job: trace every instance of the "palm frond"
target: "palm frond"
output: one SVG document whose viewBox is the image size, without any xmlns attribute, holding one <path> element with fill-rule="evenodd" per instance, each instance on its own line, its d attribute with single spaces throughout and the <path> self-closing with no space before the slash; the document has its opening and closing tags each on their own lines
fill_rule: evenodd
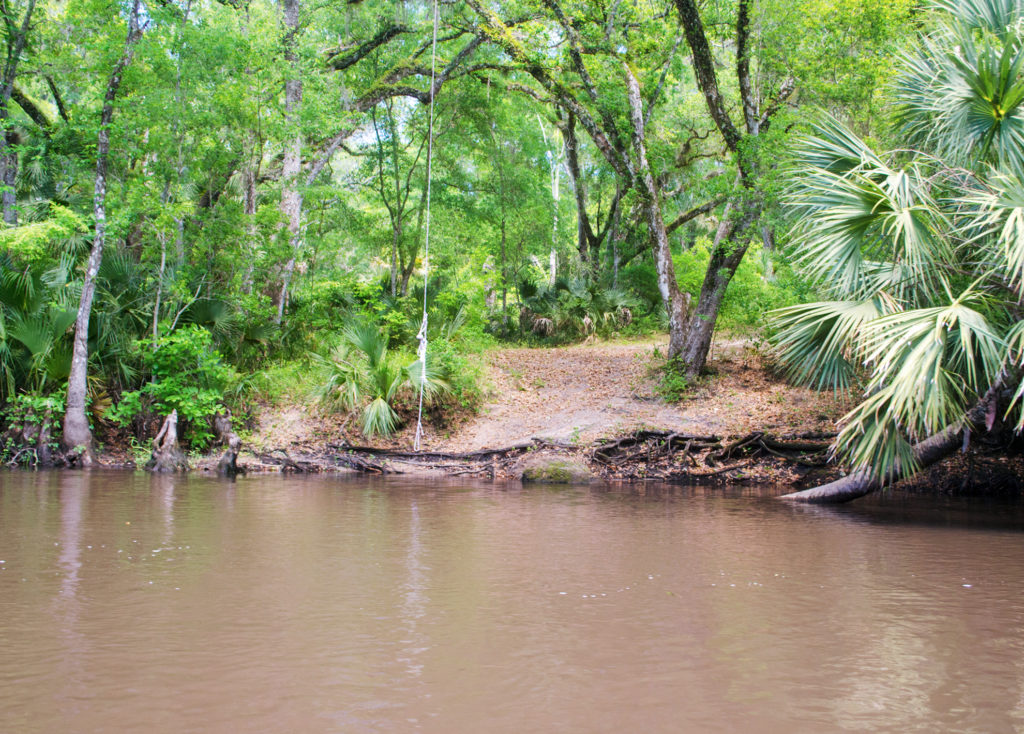
<svg viewBox="0 0 1024 734">
<path fill-rule="evenodd" d="M 771 321 L 775 331 L 771 339 L 773 353 L 783 366 L 784 374 L 793 382 L 818 389 L 844 390 L 848 388 L 857 368 L 858 343 L 866 324 L 892 311 L 892 305 L 880 297 L 860 301 L 823 302 L 798 305 L 778 310 L 771 314 Z"/>
<path fill-rule="evenodd" d="M 343 353 L 337 352 L 329 358 L 313 352 L 309 355 L 312 361 L 327 373 L 326 379 L 317 387 L 316 396 L 324 406 L 332 408 L 336 407 L 345 410 L 353 410 L 359 402 L 362 396 L 359 383 L 360 377 L 358 368 L 350 362 L 343 358 Z"/>
<path fill-rule="evenodd" d="M 992 254 L 998 260 L 999 270 L 1005 270 L 1010 283 L 1019 286 L 1024 285 L 1024 183 L 1017 175 L 996 171 L 988 180 L 989 185 L 986 189 L 973 193 L 964 199 L 968 204 L 976 206 L 978 213 L 966 223 L 975 230 L 966 238 L 969 242 L 987 246 L 992 243 Z"/>
<path fill-rule="evenodd" d="M 896 445 L 893 431 L 897 430 L 903 440 L 918 440 L 962 419 L 969 407 L 996 378 L 1002 366 L 1005 344 L 981 313 L 970 306 L 976 295 L 968 292 L 949 305 L 895 313 L 870 322 L 865 327 L 863 354 L 874 373 L 867 387 L 867 399 L 847 416 L 849 424 L 840 437 L 840 443 L 847 443 L 849 457 L 857 467 L 879 471 L 891 462 Z"/>
<path fill-rule="evenodd" d="M 379 328 L 372 324 L 364 322 L 357 322 L 350 325 L 344 330 L 343 335 L 345 340 L 365 355 L 370 365 L 371 369 L 385 361 L 387 353 L 387 340 Z"/>
<path fill-rule="evenodd" d="M 367 436 L 380 435 L 387 436 L 393 434 L 399 424 L 399 417 L 384 398 L 379 397 L 368 403 L 363 412 L 363 433 Z"/>
<path fill-rule="evenodd" d="M 961 165 L 974 166 L 989 161 L 1020 168 L 1024 161 L 1024 81 L 1020 73 L 1024 65 L 1024 47 L 1021 43 L 1021 3 L 1016 0 L 950 0 L 935 4 L 938 9 L 949 13 L 934 33 L 901 58 L 902 71 L 896 82 L 897 97 L 901 102 L 898 115 L 904 133 L 912 145 L 937 152 Z"/>
<path fill-rule="evenodd" d="M 853 166 L 852 151 L 845 160 L 839 157 L 847 147 L 847 136 L 838 122 L 819 130 L 819 135 L 810 142 L 817 152 L 807 157 L 808 163 L 794 171 L 794 182 L 787 197 L 799 220 L 792 234 L 796 243 L 796 260 L 799 267 L 839 299 L 862 299 L 875 290 L 868 262 L 891 262 L 903 266 L 907 280 L 932 292 L 942 292 L 946 285 L 938 264 L 951 260 L 953 250 L 947 238 L 951 226 L 930 191 L 929 176 L 915 164 L 899 169 L 891 167 L 875 156 L 864 153 L 858 165 Z"/>
<path fill-rule="evenodd" d="M 424 398 L 427 402 L 431 402 L 438 397 L 451 391 L 451 386 L 443 372 L 437 365 L 435 361 L 427 359 L 426 374 L 424 378 L 423 362 L 418 360 L 404 368 L 407 378 L 414 391 L 419 392 L 422 386 Z"/>
</svg>

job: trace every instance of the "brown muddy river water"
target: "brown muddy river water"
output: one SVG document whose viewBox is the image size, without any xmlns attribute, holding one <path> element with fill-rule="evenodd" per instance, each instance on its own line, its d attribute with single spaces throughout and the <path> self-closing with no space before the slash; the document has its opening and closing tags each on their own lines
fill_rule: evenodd
<svg viewBox="0 0 1024 734">
<path fill-rule="evenodd" d="M 85 732 L 205 733 L 432 732 L 1024 732 L 1024 519 L 1018 506 L 891 498 L 837 511 L 791 506 L 765 496 L 674 488 L 552 488 L 355 479 L 258 477 L 229 482 L 115 473 L 1 473 L 0 478 L 0 733 Z"/>
</svg>

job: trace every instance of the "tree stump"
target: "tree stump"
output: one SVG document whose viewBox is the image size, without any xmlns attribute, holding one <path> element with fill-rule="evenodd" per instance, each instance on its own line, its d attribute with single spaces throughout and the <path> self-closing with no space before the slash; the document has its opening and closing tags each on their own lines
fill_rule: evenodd
<svg viewBox="0 0 1024 734">
<path fill-rule="evenodd" d="M 166 473 L 185 472 L 189 470 L 189 466 L 186 456 L 179 447 L 177 433 L 177 410 L 172 410 L 171 414 L 167 416 L 159 432 L 153 441 L 152 456 L 143 469 L 157 473 Z"/>
<path fill-rule="evenodd" d="M 219 440 L 225 447 L 225 451 L 218 463 L 217 472 L 219 476 L 234 477 L 240 472 L 236 462 L 241 445 L 241 440 L 232 429 L 230 413 L 216 415 L 213 422 L 215 432 Z"/>
</svg>

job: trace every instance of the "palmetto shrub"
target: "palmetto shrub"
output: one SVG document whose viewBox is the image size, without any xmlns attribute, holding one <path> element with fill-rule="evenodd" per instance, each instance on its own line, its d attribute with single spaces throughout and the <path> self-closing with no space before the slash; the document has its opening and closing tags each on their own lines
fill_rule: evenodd
<svg viewBox="0 0 1024 734">
<path fill-rule="evenodd" d="M 988 424 L 1003 416 L 1019 431 L 1024 426 L 1019 409 L 1024 348 L 1024 34 L 1022 4 L 1017 0 L 969 0 L 933 4 L 935 30 L 904 58 L 895 89 L 905 149 L 879 154 L 838 122 L 826 121 L 803 145 L 789 198 L 798 223 L 794 231 L 796 263 L 826 297 L 824 301 L 789 307 L 775 313 L 774 349 L 792 380 L 820 388 L 847 389 L 858 375 L 865 386 L 861 402 L 846 415 L 835 448 L 853 466 L 883 478 L 914 468 L 913 443 L 961 421 L 983 395 L 1009 388 L 1013 394 L 1010 411 L 989 412 Z"/>
<path fill-rule="evenodd" d="M 313 358 L 324 372 L 325 377 L 317 392 L 321 404 L 330 409 L 360 411 L 362 432 L 367 436 L 389 436 L 400 427 L 402 420 L 394 405 L 403 393 L 409 398 L 423 387 L 424 399 L 428 404 L 451 389 L 437 364 L 428 357 L 425 381 L 421 362 L 417 360 L 410 363 L 389 352 L 387 335 L 375 325 L 367 322 L 356 322 L 344 328 L 341 344 L 329 355 L 312 354 Z"/>
</svg>

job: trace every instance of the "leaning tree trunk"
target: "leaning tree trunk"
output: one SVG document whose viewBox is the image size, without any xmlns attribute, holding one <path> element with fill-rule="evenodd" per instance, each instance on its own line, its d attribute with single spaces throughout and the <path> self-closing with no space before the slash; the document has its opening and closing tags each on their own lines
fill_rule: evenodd
<svg viewBox="0 0 1024 734">
<path fill-rule="evenodd" d="M 951 425 L 934 435 L 916 444 L 913 450 L 916 465 L 913 469 L 926 468 L 952 454 L 964 445 L 964 431 L 977 426 L 983 426 L 987 416 L 995 404 L 1002 384 L 998 381 L 969 412 L 964 422 Z M 783 495 L 781 499 L 822 504 L 839 504 L 851 501 L 881 489 L 884 485 L 883 480 L 868 472 L 858 471 L 830 483 L 809 489 Z M 911 476 L 912 470 L 900 466 L 889 478 L 892 482 Z"/>
<path fill-rule="evenodd" d="M 92 434 L 85 412 L 87 385 L 88 348 L 88 331 L 96 278 L 101 262 L 105 236 L 106 213 L 105 208 L 106 180 L 110 144 L 109 128 L 113 115 L 115 99 L 125 70 L 132 59 L 135 44 L 142 32 L 139 23 L 139 0 L 135 0 L 130 12 L 124 50 L 108 80 L 100 121 L 97 143 L 97 163 L 94 188 L 94 214 L 95 226 L 92 246 L 87 263 L 76 320 L 61 447 L 69 463 L 89 466 L 94 462 Z"/>
<path fill-rule="evenodd" d="M 697 377 L 706 364 L 718 315 L 727 289 L 749 246 L 749 229 L 759 216 L 759 209 L 755 204 L 748 202 L 740 213 L 735 214 L 736 219 L 730 219 L 723 222 L 718 241 L 714 247 L 694 312 L 687 326 L 685 335 L 678 350 L 674 352 L 670 343 L 669 357 L 677 356 L 684 365 L 687 377 Z"/>
<path fill-rule="evenodd" d="M 649 231 L 657 272 L 659 290 L 668 313 L 670 337 L 668 352 L 669 357 L 674 357 L 682 351 L 686 326 L 689 320 L 690 295 L 681 292 L 676 277 L 666 228 L 661 211 L 660 193 L 651 171 L 646 154 L 644 117 L 639 85 L 628 65 L 623 64 L 627 85 L 627 93 L 631 113 L 633 145 L 637 161 L 637 185 Z"/>
</svg>

